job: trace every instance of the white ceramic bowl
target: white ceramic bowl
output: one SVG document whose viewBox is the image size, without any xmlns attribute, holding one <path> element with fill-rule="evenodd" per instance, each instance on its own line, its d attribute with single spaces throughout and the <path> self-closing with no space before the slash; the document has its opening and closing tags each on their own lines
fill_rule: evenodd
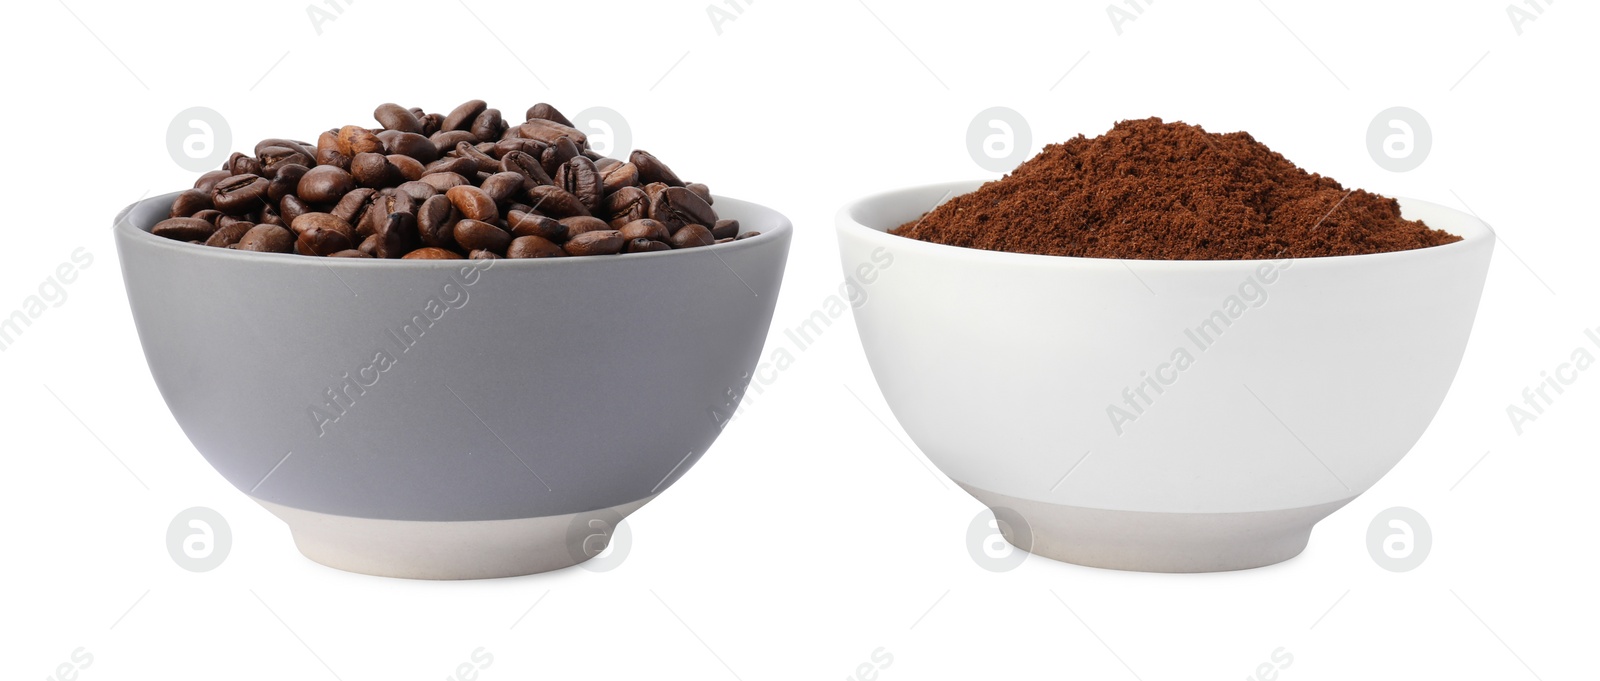
<svg viewBox="0 0 1600 681">
<path fill-rule="evenodd" d="M 868 301 L 854 311 L 865 352 L 885 398 L 904 429 L 933 463 L 1003 519 L 1008 540 L 1033 553 L 1083 565 L 1164 572 L 1238 570 L 1284 561 L 1303 550 L 1313 525 L 1369 488 L 1416 443 L 1434 416 L 1454 378 L 1471 330 L 1493 248 L 1493 231 L 1474 217 L 1426 202 L 1401 200 L 1403 215 L 1463 237 L 1461 242 L 1420 250 L 1355 256 L 1251 261 L 1162 261 L 1071 258 L 997 252 L 933 244 L 887 234 L 885 230 L 916 219 L 947 197 L 974 190 L 978 181 L 908 188 L 862 199 L 839 212 L 838 232 L 846 277 L 871 271 Z"/>
</svg>

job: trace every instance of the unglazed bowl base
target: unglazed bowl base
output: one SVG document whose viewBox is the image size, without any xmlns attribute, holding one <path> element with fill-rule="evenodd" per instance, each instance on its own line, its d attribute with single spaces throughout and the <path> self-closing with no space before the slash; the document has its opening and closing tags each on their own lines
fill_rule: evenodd
<svg viewBox="0 0 1600 681">
<path fill-rule="evenodd" d="M 526 575 L 560 569 L 581 563 L 598 554 L 582 544 L 588 535 L 583 530 L 592 519 L 612 523 L 624 518 L 651 500 L 653 496 L 630 503 L 582 513 L 519 519 L 471 521 L 415 521 L 363 518 L 330 514 L 289 507 L 251 497 L 289 526 L 296 545 L 303 555 L 319 564 L 350 572 L 398 578 L 445 580 L 494 578 Z"/>
<path fill-rule="evenodd" d="M 996 512 L 996 517 L 1013 521 L 1001 524 L 1002 534 L 1013 545 L 1032 554 L 1083 566 L 1144 572 L 1187 573 L 1240 570 L 1276 564 L 1297 556 L 1306 547 L 1313 525 L 1349 502 L 1352 498 L 1311 506 L 1269 511 L 1232 513 L 1168 513 L 1104 510 L 1032 501 L 991 492 L 958 482 L 963 489 Z"/>
</svg>

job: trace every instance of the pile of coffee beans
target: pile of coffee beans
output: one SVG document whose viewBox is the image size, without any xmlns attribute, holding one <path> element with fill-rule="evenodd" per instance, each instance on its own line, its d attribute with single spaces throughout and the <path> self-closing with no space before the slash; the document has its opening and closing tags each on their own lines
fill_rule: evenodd
<svg viewBox="0 0 1600 681">
<path fill-rule="evenodd" d="M 386 102 L 373 112 L 381 128 L 346 126 L 321 133 L 315 144 L 276 137 L 260 141 L 251 155 L 234 152 L 223 168 L 206 173 L 174 200 L 168 218 L 152 227 L 155 235 L 198 244 L 241 250 L 349 258 L 453 259 L 524 258 L 608 255 L 700 247 L 756 236 L 757 232 L 740 232 L 738 221 L 719 219 L 707 185 L 682 181 L 668 166 L 646 151 L 634 150 L 626 162 L 606 157 L 589 148 L 587 136 L 551 105 L 540 103 L 527 110 L 524 123 L 512 124 L 482 100 L 471 100 L 442 115 Z"/>
</svg>

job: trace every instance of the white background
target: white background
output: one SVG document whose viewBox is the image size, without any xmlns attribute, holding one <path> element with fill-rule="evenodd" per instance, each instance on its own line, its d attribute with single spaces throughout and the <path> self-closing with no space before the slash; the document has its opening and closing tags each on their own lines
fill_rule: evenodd
<svg viewBox="0 0 1600 681">
<path fill-rule="evenodd" d="M 15 4 L 0 31 L 5 66 L 5 246 L 0 249 L 0 315 L 10 315 L 80 246 L 94 256 L 59 307 L 52 307 L 0 354 L 4 541 L 0 667 L 8 678 L 49 678 L 80 646 L 94 658 L 78 679 L 446 679 L 481 646 L 494 660 L 477 678 L 849 678 L 881 647 L 893 660 L 875 678 L 1249 678 L 1280 647 L 1294 659 L 1276 678 L 1573 678 L 1593 667 L 1595 430 L 1600 371 L 1587 372 L 1519 436 L 1505 410 L 1600 327 L 1592 201 L 1600 146 L 1593 118 L 1596 10 L 1588 3 L 1515 3 L 1537 19 L 1514 26 L 1503 0 L 1428 3 L 1158 2 L 1115 28 L 1103 2 L 953 4 L 889 0 L 721 3 L 734 20 L 713 23 L 704 2 L 461 2 L 316 4 L 336 17 L 316 28 L 302 3 L 43 1 Z M 763 389 L 692 473 L 631 519 L 632 551 L 617 568 L 468 583 L 412 582 L 345 574 L 302 559 L 283 525 L 213 473 L 173 423 L 147 372 L 123 294 L 109 223 L 123 204 L 193 182 L 168 154 L 165 130 L 179 110 L 204 105 L 225 115 L 237 150 L 269 135 L 308 139 L 329 126 L 370 123 L 373 106 L 388 100 L 441 112 L 478 97 L 514 116 L 541 100 L 570 113 L 600 104 L 626 115 L 635 140 L 694 181 L 777 208 L 795 221 L 795 238 L 769 352 L 841 283 L 831 218 L 842 202 L 891 187 L 989 175 L 968 156 L 965 130 L 979 110 L 1006 105 L 1028 118 L 1034 145 L 1103 132 L 1117 119 L 1155 115 L 1253 135 L 1298 163 L 1357 187 L 1471 208 L 1502 235 L 1473 338 L 1450 396 L 1416 449 L 1371 491 L 1319 525 L 1305 554 L 1282 565 L 1236 573 L 1180 576 L 1111 572 L 1031 558 L 1009 573 L 984 571 L 967 553 L 966 527 L 983 508 L 912 454 L 879 395 L 846 316 Z M 216 508 L 232 526 L 233 551 L 216 571 L 180 570 L 164 546 L 168 521 L 189 506 Z M 1417 570 L 1395 574 L 1378 567 L 1365 546 L 1368 522 L 1390 506 L 1415 508 L 1432 526 L 1433 552 Z M 1410 173 L 1384 171 L 1367 153 L 1366 126 L 1392 105 L 1422 112 L 1434 133 L 1432 154 Z"/>
</svg>

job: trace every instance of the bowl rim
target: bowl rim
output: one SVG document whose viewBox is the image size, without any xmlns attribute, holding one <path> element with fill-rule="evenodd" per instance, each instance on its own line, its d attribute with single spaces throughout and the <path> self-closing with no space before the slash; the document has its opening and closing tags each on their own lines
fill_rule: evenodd
<svg viewBox="0 0 1600 681">
<path fill-rule="evenodd" d="M 1121 258 L 1097 258 L 1008 252 L 943 244 L 890 234 L 887 230 L 869 226 L 857 217 L 860 210 L 869 205 L 919 193 L 942 189 L 947 190 L 947 196 L 939 201 L 938 206 L 957 196 L 974 191 L 997 178 L 939 182 L 908 186 L 877 192 L 857 199 L 843 206 L 835 216 L 839 236 L 851 235 L 882 245 L 889 245 L 908 252 L 921 252 L 929 256 L 960 257 L 991 261 L 995 264 L 1013 266 L 1090 268 L 1095 267 L 1131 267 L 1179 270 L 1200 270 L 1246 266 L 1255 267 L 1270 263 L 1290 261 L 1297 266 L 1350 266 L 1356 263 L 1398 262 L 1440 257 L 1492 245 L 1496 238 L 1493 228 L 1475 215 L 1427 201 L 1402 197 L 1390 197 L 1407 204 L 1421 204 L 1453 214 L 1450 226 L 1428 225 L 1432 228 L 1462 237 L 1461 241 L 1435 246 L 1406 250 L 1351 255 L 1269 258 L 1192 260 Z"/>
<path fill-rule="evenodd" d="M 436 260 L 427 259 L 337 258 L 308 256 L 295 253 L 243 252 L 233 249 L 206 246 L 156 236 L 146 228 L 135 224 L 130 218 L 135 209 L 147 204 L 164 202 L 168 206 L 182 190 L 134 201 L 119 211 L 112 224 L 113 234 L 144 247 L 163 249 L 192 254 L 198 257 L 233 259 L 261 263 L 299 263 L 332 267 L 375 268 L 398 268 L 423 270 L 453 268 L 482 263 L 493 263 L 493 268 L 512 267 L 552 267 L 585 266 L 576 263 L 610 263 L 615 259 L 608 256 L 575 256 L 548 258 L 501 258 L 475 261 L 468 258 Z M 718 257 L 762 246 L 773 241 L 787 241 L 793 228 L 792 221 L 783 213 L 764 205 L 732 197 L 713 195 L 714 200 L 732 202 L 770 213 L 776 219 L 777 225 L 751 238 L 696 248 L 640 253 L 623 253 L 632 261 L 700 252 L 710 253 Z"/>
</svg>

